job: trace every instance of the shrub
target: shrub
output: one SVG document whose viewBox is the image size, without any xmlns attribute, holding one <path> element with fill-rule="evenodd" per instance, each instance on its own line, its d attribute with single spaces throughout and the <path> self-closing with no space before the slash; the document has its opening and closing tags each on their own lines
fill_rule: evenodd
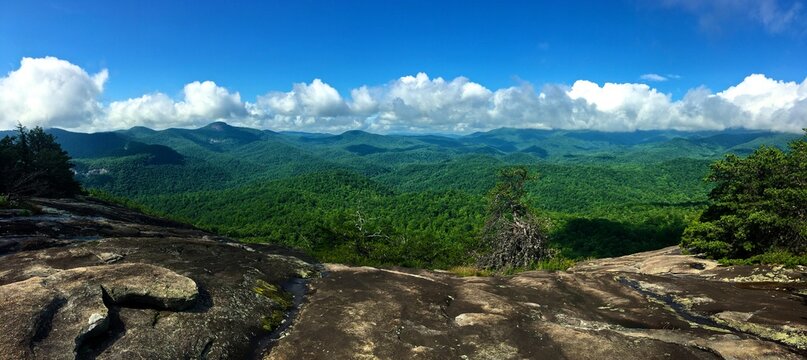
<svg viewBox="0 0 807 360">
<path fill-rule="evenodd" d="M 796 254 L 804 254 L 807 249 L 807 183 L 807 142 L 804 137 L 791 143 L 787 152 L 774 148 L 762 146 L 745 159 L 732 154 L 712 165 L 707 179 L 716 185 L 709 195 L 711 202 L 698 219 L 684 230 L 681 246 L 690 252 L 703 254 L 714 259 L 727 258 L 743 259 L 781 251 Z"/>
</svg>

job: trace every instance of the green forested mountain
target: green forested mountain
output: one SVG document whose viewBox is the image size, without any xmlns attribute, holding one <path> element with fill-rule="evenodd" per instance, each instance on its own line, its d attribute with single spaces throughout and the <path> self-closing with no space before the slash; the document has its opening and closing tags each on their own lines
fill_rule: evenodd
<svg viewBox="0 0 807 360">
<path fill-rule="evenodd" d="M 235 127 L 219 122 L 197 129 L 170 129 L 158 131 L 140 127 L 109 133 L 81 134 L 55 129 L 49 130 L 74 159 L 78 179 L 88 188 L 96 188 L 113 195 L 132 199 L 151 209 L 246 241 L 271 241 L 310 250 L 325 260 L 372 264 L 397 264 L 410 266 L 443 267 L 466 263 L 478 245 L 477 236 L 484 222 L 485 195 L 494 185 L 500 167 L 524 165 L 539 177 L 528 186 L 527 202 L 550 220 L 551 240 L 566 257 L 613 256 L 677 243 L 686 224 L 704 205 L 709 189 L 704 180 L 711 162 L 727 153 L 747 154 L 761 144 L 783 147 L 799 135 L 743 130 L 715 132 L 643 131 L 624 133 L 555 130 L 501 129 L 462 136 L 422 135 L 381 135 L 352 130 L 339 135 L 275 132 Z"/>
</svg>

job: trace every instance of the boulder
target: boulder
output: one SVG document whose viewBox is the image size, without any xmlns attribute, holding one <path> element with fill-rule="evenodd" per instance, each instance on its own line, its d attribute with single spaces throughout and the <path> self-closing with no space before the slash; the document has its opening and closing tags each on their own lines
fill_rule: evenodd
<svg viewBox="0 0 807 360">
<path fill-rule="evenodd" d="M 277 335 L 274 326 L 283 322 L 293 308 L 290 295 L 285 294 L 284 286 L 302 276 L 317 276 L 318 268 L 308 256 L 279 247 L 255 244 L 245 245 L 184 225 L 148 216 L 110 204 L 85 198 L 56 200 L 32 199 L 29 204 L 38 212 L 16 212 L 0 219 L 0 246 L 5 255 L 0 256 L 0 334 L 0 359 L 146 358 L 151 359 L 201 358 L 214 359 L 258 357 Z M 275 319 L 271 326 L 267 326 L 267 319 Z"/>
</svg>

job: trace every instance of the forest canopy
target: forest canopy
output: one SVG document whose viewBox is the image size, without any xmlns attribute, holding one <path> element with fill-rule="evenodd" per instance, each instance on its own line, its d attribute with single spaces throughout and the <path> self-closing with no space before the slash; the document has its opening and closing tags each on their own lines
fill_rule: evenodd
<svg viewBox="0 0 807 360">
<path fill-rule="evenodd" d="M 694 132 L 642 131 L 621 134 L 578 131 L 543 131 L 527 129 L 503 129 L 457 137 L 436 136 L 382 135 L 353 131 L 338 135 L 272 132 L 215 123 L 202 128 L 156 130 L 137 128 L 107 133 L 82 134 L 56 129 L 48 130 L 75 159 L 77 179 L 97 196 L 124 198 L 156 213 L 243 241 L 275 243 L 301 249 L 324 261 L 364 265 L 442 268 L 476 265 L 477 255 L 491 244 L 482 239 L 489 219 L 509 220 L 511 216 L 489 217 L 490 193 L 496 189 L 499 170 L 524 167 L 530 174 L 540 173 L 540 181 L 525 181 L 518 203 L 538 213 L 552 261 L 617 256 L 679 244 L 685 227 L 706 207 L 711 186 L 703 181 L 711 163 L 727 153 L 750 155 L 761 143 L 783 148 L 798 135 L 754 131 Z M 488 226 L 488 230 L 508 227 Z"/>
<path fill-rule="evenodd" d="M 778 148 L 763 146 L 745 158 L 732 154 L 713 164 L 707 179 L 715 185 L 709 195 L 711 203 L 697 220 L 687 227 L 682 237 L 682 246 L 691 252 L 704 254 L 712 258 L 742 259 L 777 251 L 784 251 L 794 254 L 803 254 L 807 248 L 807 140 L 803 137 L 790 143 L 788 151 L 783 151 Z"/>
</svg>

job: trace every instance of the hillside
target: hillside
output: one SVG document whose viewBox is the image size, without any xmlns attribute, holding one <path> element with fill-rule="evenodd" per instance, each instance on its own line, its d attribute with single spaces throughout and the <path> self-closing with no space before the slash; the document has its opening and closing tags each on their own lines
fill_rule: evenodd
<svg viewBox="0 0 807 360">
<path fill-rule="evenodd" d="M 248 241 L 285 244 L 316 254 L 320 259 L 358 264 L 445 267 L 463 264 L 476 247 L 475 238 L 482 222 L 485 195 L 494 184 L 498 168 L 523 164 L 540 177 L 529 187 L 529 204 L 553 220 L 553 238 L 566 258 L 615 256 L 677 244 L 685 223 L 695 215 L 706 199 L 707 187 L 703 180 L 710 162 L 728 153 L 745 154 L 760 144 L 783 147 L 798 135 L 744 130 L 715 132 L 643 131 L 620 133 L 506 128 L 462 136 L 420 135 L 381 135 L 352 130 L 338 135 L 276 132 L 236 127 L 218 121 L 198 129 L 170 129 L 158 131 L 140 127 L 109 133 L 81 134 L 55 129 L 51 131 L 74 158 L 78 178 L 85 187 L 98 189 L 115 196 L 132 199 L 153 210 L 213 231 Z M 369 219 L 367 225 L 384 236 L 367 243 L 354 227 L 358 216 Z"/>
</svg>

